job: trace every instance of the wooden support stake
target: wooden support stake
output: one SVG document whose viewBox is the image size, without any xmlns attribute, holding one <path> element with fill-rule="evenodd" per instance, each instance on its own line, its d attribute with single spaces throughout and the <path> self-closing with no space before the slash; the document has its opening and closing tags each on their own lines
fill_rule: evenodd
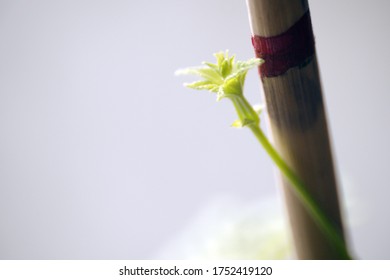
<svg viewBox="0 0 390 280">
<path fill-rule="evenodd" d="M 247 0 L 251 28 L 257 56 L 266 60 L 259 72 L 261 76 L 273 139 L 277 150 L 308 188 L 311 194 L 326 214 L 338 229 L 343 232 L 342 221 L 341 217 L 326 119 L 312 32 L 310 16 L 307 0 Z M 282 177 L 282 183 L 297 256 L 300 259 L 338 259 L 338 254 L 320 230 L 294 193 L 286 180 Z"/>
</svg>

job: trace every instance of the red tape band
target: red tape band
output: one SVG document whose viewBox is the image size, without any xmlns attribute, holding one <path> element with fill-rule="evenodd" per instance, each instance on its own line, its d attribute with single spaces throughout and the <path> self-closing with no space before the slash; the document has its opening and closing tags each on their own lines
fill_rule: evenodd
<svg viewBox="0 0 390 280">
<path fill-rule="evenodd" d="M 274 77 L 284 74 L 289 69 L 302 64 L 315 53 L 314 40 L 310 15 L 308 10 L 295 24 L 282 34 L 270 37 L 263 37 L 255 35 L 252 38 L 252 43 L 257 57 L 266 60 L 259 68 L 260 77 Z"/>
</svg>

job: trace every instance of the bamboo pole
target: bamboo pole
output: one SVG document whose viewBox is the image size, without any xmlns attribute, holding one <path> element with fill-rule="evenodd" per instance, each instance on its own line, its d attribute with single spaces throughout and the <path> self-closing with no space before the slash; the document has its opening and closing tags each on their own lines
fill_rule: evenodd
<svg viewBox="0 0 390 280">
<path fill-rule="evenodd" d="M 310 193 L 333 223 L 338 230 L 343 233 L 342 222 L 338 200 L 337 189 L 326 119 L 315 50 L 309 10 L 307 0 L 247 0 L 253 42 L 257 56 L 263 58 L 266 62 L 259 68 L 268 112 L 269 124 L 276 149 L 309 189 Z M 286 179 L 281 177 L 287 209 L 297 256 L 300 259 L 337 259 L 337 253 L 315 223 L 293 191 Z"/>
</svg>

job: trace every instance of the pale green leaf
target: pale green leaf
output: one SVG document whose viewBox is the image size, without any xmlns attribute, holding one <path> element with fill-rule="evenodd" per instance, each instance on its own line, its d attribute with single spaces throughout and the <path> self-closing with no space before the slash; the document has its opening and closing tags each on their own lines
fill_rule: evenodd
<svg viewBox="0 0 390 280">
<path fill-rule="evenodd" d="M 232 127 L 237 128 L 242 128 L 243 127 L 242 122 L 238 119 L 234 121 L 231 125 Z"/>
<path fill-rule="evenodd" d="M 200 90 L 210 90 L 214 88 L 216 86 L 208 81 L 205 81 L 201 80 L 203 81 L 198 81 L 191 83 L 185 83 L 184 85 L 189 88 Z"/>
<path fill-rule="evenodd" d="M 265 107 L 265 105 L 263 104 L 256 104 L 258 105 L 254 105 L 253 107 L 254 111 L 258 114 L 256 115 L 260 115 L 264 109 Z"/>
</svg>

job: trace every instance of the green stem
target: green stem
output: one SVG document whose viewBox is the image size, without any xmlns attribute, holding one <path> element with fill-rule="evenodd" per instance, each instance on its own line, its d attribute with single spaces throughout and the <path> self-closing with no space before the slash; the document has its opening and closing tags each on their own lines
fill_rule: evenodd
<svg viewBox="0 0 390 280">
<path fill-rule="evenodd" d="M 281 157 L 274 148 L 258 125 L 250 125 L 249 127 L 252 131 L 258 140 L 284 176 L 288 179 L 298 197 L 312 216 L 314 220 L 323 232 L 330 242 L 334 245 L 342 259 L 352 259 L 348 252 L 344 239 L 340 231 L 337 229 L 310 194 L 306 186 L 305 185 L 294 172 Z"/>
</svg>

